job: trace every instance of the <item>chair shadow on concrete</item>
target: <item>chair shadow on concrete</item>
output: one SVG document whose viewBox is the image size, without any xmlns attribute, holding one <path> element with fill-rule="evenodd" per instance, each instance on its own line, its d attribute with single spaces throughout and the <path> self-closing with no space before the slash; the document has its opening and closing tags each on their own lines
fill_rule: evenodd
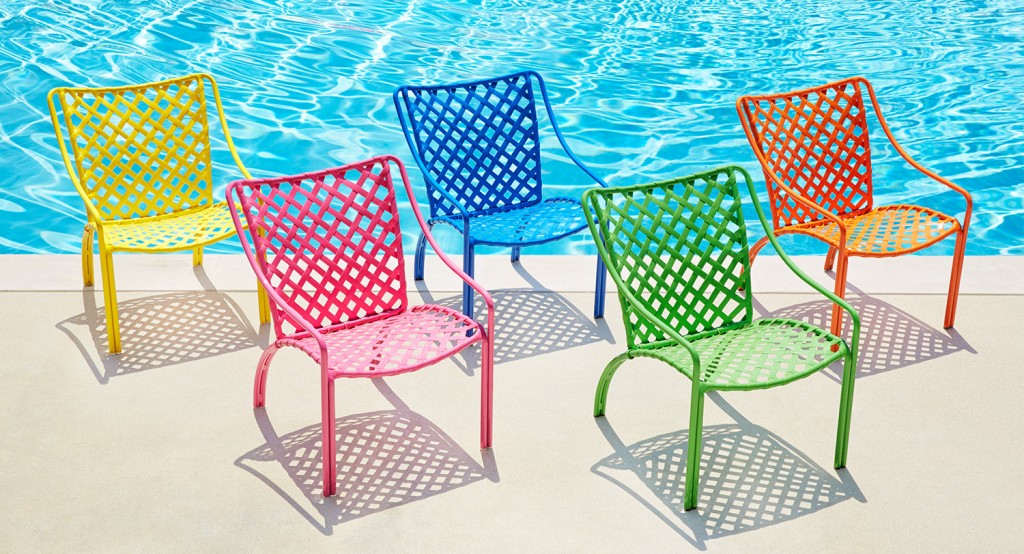
<svg viewBox="0 0 1024 554">
<path fill-rule="evenodd" d="M 235 301 L 225 294 L 214 290 L 173 292 L 126 300 L 118 302 L 123 352 L 116 355 L 107 355 L 107 330 L 104 308 L 96 304 L 96 296 L 102 292 L 87 288 L 82 292 L 84 311 L 55 325 L 77 345 L 98 382 L 105 384 L 114 377 L 170 366 L 251 348 L 268 340 L 269 325 L 261 333 L 255 330 Z M 87 329 L 92 339 L 91 346 L 83 342 L 75 327 Z"/>
<path fill-rule="evenodd" d="M 321 427 L 319 423 L 279 436 L 273 427 L 265 409 L 254 409 L 257 422 L 267 443 L 239 457 L 234 464 L 261 480 L 324 535 L 332 535 L 334 526 L 420 500 L 425 499 L 484 480 L 500 481 L 492 450 L 481 451 L 483 464 L 479 463 L 432 422 L 408 408 L 381 378 L 371 379 L 382 395 L 392 403 L 394 409 L 344 416 L 336 419 L 335 428 L 337 443 L 338 493 L 329 499 L 322 496 Z M 268 462 L 277 462 L 295 486 L 290 492 L 256 468 Z"/>
<path fill-rule="evenodd" d="M 955 329 L 942 330 L 934 328 L 918 318 L 892 305 L 849 286 L 854 293 L 846 297 L 861 317 L 861 336 L 857 365 L 857 379 L 917 364 L 961 351 L 976 352 Z M 754 299 L 754 306 L 761 317 L 783 317 L 807 322 L 828 330 L 831 319 L 832 303 L 826 300 L 807 302 L 790 306 L 769 312 Z M 842 367 L 833 365 L 821 373 L 837 383 L 841 382 Z M 849 341 L 851 337 L 852 327 L 849 317 L 845 317 L 842 336 Z"/>
<path fill-rule="evenodd" d="M 496 307 L 495 365 L 604 341 L 614 344 L 614 337 L 604 317 L 596 320 L 575 306 L 563 295 L 543 287 L 519 264 L 512 265 L 531 284 L 530 288 L 494 290 L 490 292 Z M 462 309 L 462 294 L 435 299 L 423 281 L 416 281 L 416 287 L 424 303 L 435 304 L 458 310 Z M 466 349 L 458 356 L 452 358 L 466 374 L 473 375 L 473 368 L 478 366 L 480 352 L 478 347 Z M 474 309 L 475 314 L 486 314 L 486 308 L 482 300 L 476 294 Z"/>
<path fill-rule="evenodd" d="M 852 498 L 867 502 L 848 470 L 829 470 L 816 463 L 776 434 L 745 419 L 715 391 L 706 395 L 735 420 L 735 424 L 704 426 L 702 449 L 699 506 L 690 512 L 683 510 L 688 440 L 688 431 L 684 429 L 643 440 L 628 446 L 621 441 L 604 416 L 594 420 L 616 452 L 593 465 L 591 471 L 615 484 L 698 549 L 705 550 L 709 540 L 775 525 L 816 512 Z"/>
</svg>

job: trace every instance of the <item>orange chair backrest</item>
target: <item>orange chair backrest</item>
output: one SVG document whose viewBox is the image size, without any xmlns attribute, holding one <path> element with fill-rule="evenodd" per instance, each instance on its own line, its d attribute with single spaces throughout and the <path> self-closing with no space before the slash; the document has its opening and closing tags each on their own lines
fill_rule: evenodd
<svg viewBox="0 0 1024 554">
<path fill-rule="evenodd" d="M 165 214 L 212 202 L 212 182 L 208 120 L 203 75 L 190 76 L 142 85 L 110 88 L 60 88 L 52 92 L 59 103 L 68 134 L 76 172 L 85 193 L 104 219 L 127 219 Z"/>
<path fill-rule="evenodd" d="M 766 179 L 774 225 L 780 227 L 819 220 L 825 217 L 793 200 L 790 195 L 772 180 L 772 174 L 798 194 L 837 215 L 857 214 L 870 210 L 872 206 L 872 175 L 866 113 L 859 78 L 840 81 L 805 90 L 769 95 L 745 96 L 739 99 L 738 106 L 745 120 L 748 139 L 757 153 Z"/>
</svg>

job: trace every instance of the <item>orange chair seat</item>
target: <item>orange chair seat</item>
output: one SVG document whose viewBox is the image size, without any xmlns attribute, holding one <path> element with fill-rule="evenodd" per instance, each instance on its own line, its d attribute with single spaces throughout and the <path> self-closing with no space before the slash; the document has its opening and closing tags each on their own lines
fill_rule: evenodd
<svg viewBox="0 0 1024 554">
<path fill-rule="evenodd" d="M 851 256 L 882 257 L 912 252 L 929 246 L 958 231 L 961 227 L 956 218 L 922 207 L 911 205 L 892 205 L 875 208 L 867 212 L 842 218 L 847 228 L 846 248 Z M 837 224 L 827 220 L 806 223 L 778 229 L 777 234 L 799 233 L 816 237 L 834 247 L 839 245 L 839 232 Z"/>
</svg>

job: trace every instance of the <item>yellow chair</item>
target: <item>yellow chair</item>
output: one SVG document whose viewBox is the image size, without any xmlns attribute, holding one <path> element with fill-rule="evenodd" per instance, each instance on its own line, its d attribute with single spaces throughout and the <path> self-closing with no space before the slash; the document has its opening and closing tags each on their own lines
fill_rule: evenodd
<svg viewBox="0 0 1024 554">
<path fill-rule="evenodd" d="M 198 74 L 151 83 L 109 88 L 55 88 L 47 97 L 54 129 L 67 170 L 86 207 L 87 217 L 82 243 L 83 285 L 93 286 L 93 235 L 98 236 L 110 354 L 120 353 L 121 346 L 112 253 L 117 252 L 169 252 L 193 250 L 193 265 L 202 265 L 203 247 L 236 234 L 226 202 L 214 202 L 206 84 L 213 95 L 226 143 L 242 175 L 251 178 L 235 150 L 223 112 L 216 82 L 210 75 Z M 260 323 L 269 323 L 269 307 L 264 289 L 258 284 Z M 65 141 L 58 115 L 57 103 L 69 136 Z"/>
</svg>

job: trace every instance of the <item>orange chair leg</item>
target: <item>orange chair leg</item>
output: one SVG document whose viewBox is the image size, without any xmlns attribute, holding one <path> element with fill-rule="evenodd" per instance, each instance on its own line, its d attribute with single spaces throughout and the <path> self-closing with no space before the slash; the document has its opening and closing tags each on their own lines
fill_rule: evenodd
<svg viewBox="0 0 1024 554">
<path fill-rule="evenodd" d="M 966 233 L 961 229 L 957 234 L 955 250 L 954 254 L 945 315 L 943 324 L 944 328 L 950 328 L 954 326 L 963 262 L 966 245 Z"/>
<path fill-rule="evenodd" d="M 759 252 L 768 242 L 768 237 L 762 237 L 750 248 L 749 255 L 749 265 L 752 267 L 754 260 Z"/>
<path fill-rule="evenodd" d="M 836 247 L 830 246 L 827 253 L 824 265 L 824 271 L 830 271 L 834 268 L 834 263 L 837 251 Z"/>
<path fill-rule="evenodd" d="M 844 252 L 839 254 L 837 264 L 834 293 L 840 298 L 845 298 L 846 279 L 847 279 L 848 256 Z M 831 325 L 831 333 L 836 336 L 840 336 L 842 331 L 843 315 L 843 310 L 837 305 L 833 305 Z"/>
</svg>

